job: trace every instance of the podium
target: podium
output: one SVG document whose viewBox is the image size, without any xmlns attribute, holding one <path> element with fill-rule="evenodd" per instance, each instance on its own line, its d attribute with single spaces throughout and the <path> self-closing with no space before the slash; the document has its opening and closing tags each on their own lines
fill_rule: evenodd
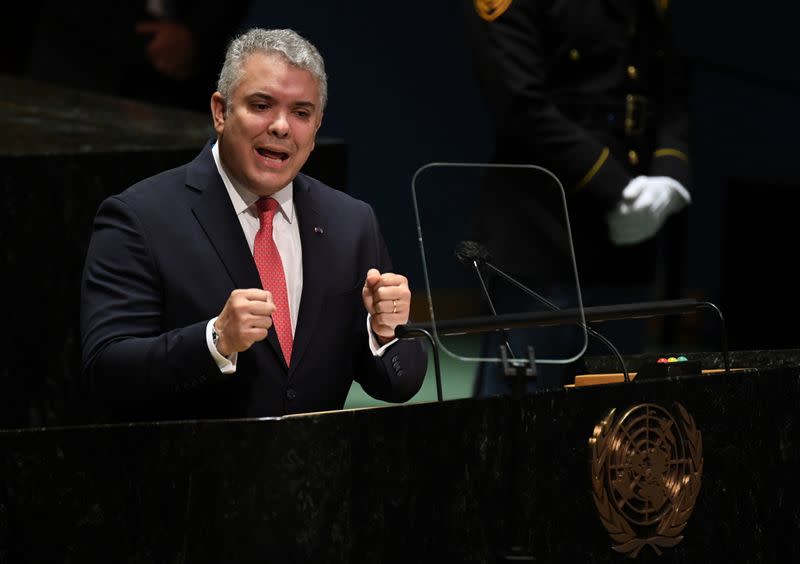
<svg viewBox="0 0 800 564">
<path fill-rule="evenodd" d="M 513 544 L 537 562 L 794 562 L 800 560 L 800 479 L 800 351 L 732 352 L 732 365 L 744 370 L 620 384 L 599 385 L 534 393 L 517 401 L 507 397 L 458 400 L 254 420 L 202 421 L 10 430 L 0 432 L 0 560 L 4 562 L 325 562 L 329 563 L 432 562 L 496 562 Z M 620 548 L 599 517 L 589 440 L 612 408 L 619 413 L 638 405 L 668 410 L 679 404 L 691 418 L 702 443 L 702 476 L 691 511 L 674 545 L 655 550 L 644 544 L 634 557 Z M 715 367 L 720 355 L 705 354 L 702 367 Z"/>
</svg>

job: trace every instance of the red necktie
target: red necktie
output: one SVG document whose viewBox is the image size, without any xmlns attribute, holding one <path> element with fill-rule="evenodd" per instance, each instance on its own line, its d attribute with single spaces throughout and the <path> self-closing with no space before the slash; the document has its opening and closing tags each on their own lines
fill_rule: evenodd
<svg viewBox="0 0 800 564">
<path fill-rule="evenodd" d="M 272 316 L 273 326 L 287 364 L 287 366 L 290 362 L 293 343 L 292 330 L 285 275 L 280 255 L 272 236 L 273 230 L 273 219 L 279 204 L 275 199 L 263 197 L 257 201 L 257 207 L 259 214 L 260 226 L 255 238 L 254 249 L 254 257 L 263 288 L 271 292 L 273 301 L 276 309 Z"/>
</svg>

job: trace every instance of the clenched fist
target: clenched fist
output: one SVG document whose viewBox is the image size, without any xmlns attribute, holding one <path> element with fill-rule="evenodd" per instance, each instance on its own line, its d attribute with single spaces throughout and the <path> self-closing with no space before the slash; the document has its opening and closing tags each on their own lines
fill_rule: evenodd
<svg viewBox="0 0 800 564">
<path fill-rule="evenodd" d="M 239 352 L 249 349 L 255 342 L 264 340 L 272 326 L 272 314 L 276 310 L 270 291 L 254 289 L 236 289 L 231 293 L 215 323 L 215 328 L 220 337 L 217 343 L 217 349 L 220 354 L 226 357 L 235 352 Z"/>
<path fill-rule="evenodd" d="M 373 268 L 368 271 L 362 293 L 362 297 L 365 308 L 370 315 L 371 328 L 382 345 L 395 338 L 394 330 L 397 325 L 408 323 L 410 308 L 411 294 L 406 276 L 393 273 L 383 273 Z"/>
</svg>

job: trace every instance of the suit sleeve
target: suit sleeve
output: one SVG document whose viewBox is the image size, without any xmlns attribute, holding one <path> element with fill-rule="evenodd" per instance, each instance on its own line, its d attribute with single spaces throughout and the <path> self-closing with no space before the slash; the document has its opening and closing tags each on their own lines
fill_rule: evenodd
<svg viewBox="0 0 800 564">
<path fill-rule="evenodd" d="M 81 324 L 84 382 L 90 393 L 124 399 L 132 399 L 146 395 L 151 397 L 191 389 L 210 379 L 222 377 L 208 352 L 205 337 L 206 320 L 184 327 L 167 331 L 163 329 L 164 303 L 158 272 L 151 255 L 149 242 L 132 210 L 117 196 L 102 202 L 96 216 L 83 274 L 81 294 Z"/>
<path fill-rule="evenodd" d="M 565 116 L 556 106 L 547 87 L 546 70 L 544 17 L 535 10 L 535 2 L 516 1 L 494 21 L 486 21 L 477 14 L 472 0 L 466 0 L 467 36 L 481 92 L 487 103 L 497 134 L 506 147 L 512 147 L 518 160 L 540 165 L 552 171 L 562 182 L 566 191 L 581 191 L 600 199 L 609 207 L 618 201 L 631 176 L 624 165 L 617 161 L 607 148 L 579 125 Z"/>
<path fill-rule="evenodd" d="M 363 345 L 355 378 L 369 395 L 379 400 L 398 403 L 410 400 L 421 388 L 427 369 L 427 355 L 420 341 L 414 340 L 399 340 L 391 345 L 381 357 L 374 356 L 368 346 L 368 336 L 364 333 L 362 341 Z M 364 277 L 368 269 L 373 267 L 383 272 L 393 271 L 388 251 L 378 225 L 377 219 L 371 207 L 367 206 L 368 210 L 367 227 L 371 250 L 373 257 L 363 272 Z M 366 327 L 366 321 L 362 326 Z"/>
</svg>

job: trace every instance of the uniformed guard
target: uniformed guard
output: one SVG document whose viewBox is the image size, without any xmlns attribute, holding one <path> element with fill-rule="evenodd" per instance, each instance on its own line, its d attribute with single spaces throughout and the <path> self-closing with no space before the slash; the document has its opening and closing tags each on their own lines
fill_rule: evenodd
<svg viewBox="0 0 800 564">
<path fill-rule="evenodd" d="M 660 297 L 657 293 L 657 237 L 668 217 L 690 204 L 688 74 L 684 61 L 671 49 L 668 0 L 465 0 L 470 52 L 482 94 L 494 126 L 493 163 L 539 164 L 554 173 L 564 185 L 584 306 L 643 301 Z M 529 184 L 515 183 L 512 177 L 488 181 L 476 208 L 477 238 L 486 244 L 496 264 L 518 276 L 554 288 L 575 282 L 564 278 L 556 268 L 548 274 L 548 266 L 561 259 L 552 247 L 552 226 L 541 219 L 543 203 Z M 619 347 L 641 353 L 644 332 L 629 325 Z M 487 384 L 485 375 L 478 382 L 479 394 L 502 392 L 501 382 Z M 566 383 L 557 378 L 549 384 L 542 378 L 539 384 L 558 385 Z M 507 305 L 515 309 L 513 297 Z"/>
</svg>

